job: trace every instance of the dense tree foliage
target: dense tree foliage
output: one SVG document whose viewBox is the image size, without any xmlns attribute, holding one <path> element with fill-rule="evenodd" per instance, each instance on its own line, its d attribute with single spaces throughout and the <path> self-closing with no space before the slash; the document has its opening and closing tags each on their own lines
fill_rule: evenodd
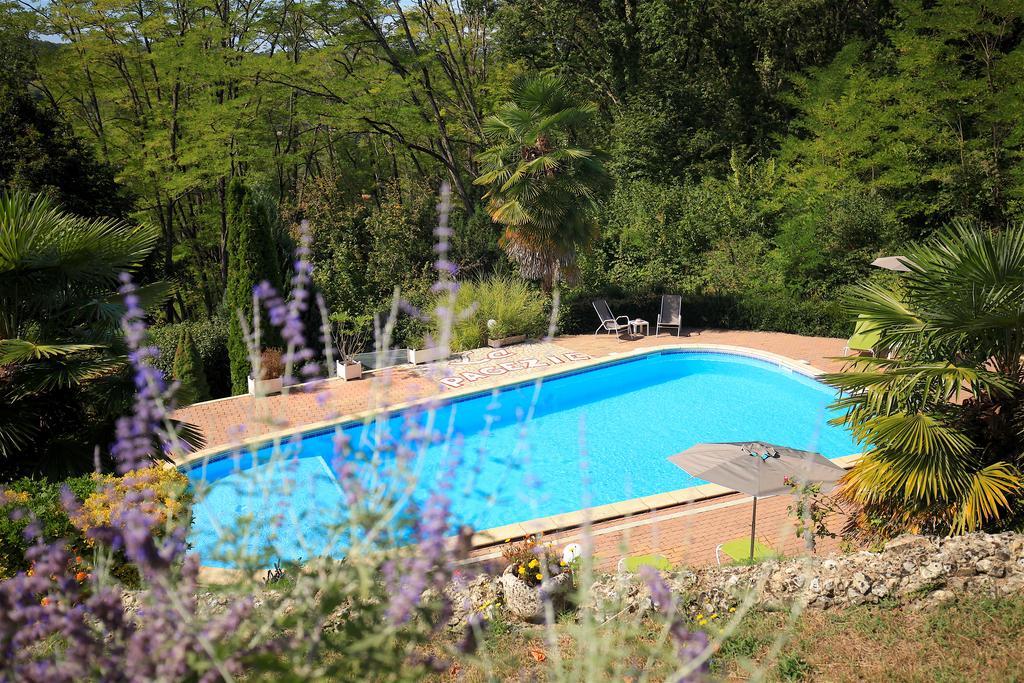
<svg viewBox="0 0 1024 683">
<path fill-rule="evenodd" d="M 30 39 L 24 17 L 13 15 L 0 19 L 0 101 L 0 187 L 46 194 L 70 211 L 83 216 L 125 216 L 131 206 L 124 188 L 115 182 L 113 168 L 96 159 L 87 142 L 76 136 L 54 107 L 32 83 L 36 76 L 36 53 L 47 45 Z"/>
</svg>

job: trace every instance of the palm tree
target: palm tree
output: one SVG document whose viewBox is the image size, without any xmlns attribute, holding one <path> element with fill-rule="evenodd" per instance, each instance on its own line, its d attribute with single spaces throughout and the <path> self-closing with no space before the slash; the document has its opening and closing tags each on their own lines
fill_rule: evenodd
<svg viewBox="0 0 1024 683">
<path fill-rule="evenodd" d="M 92 455 L 85 426 L 99 424 L 129 404 L 131 385 L 126 372 L 126 359 L 120 337 L 120 319 L 125 307 L 116 289 L 118 273 L 137 269 L 156 246 L 159 232 L 148 225 L 131 226 L 115 219 L 84 219 L 62 211 L 44 197 L 20 192 L 0 193 L 0 459 L 8 461 L 2 469 L 38 469 L 49 454 L 64 453 L 73 458 L 72 445 Z M 143 305 L 155 305 L 167 295 L 168 284 L 158 283 L 139 288 Z"/>
<path fill-rule="evenodd" d="M 987 232 L 958 221 L 906 255 L 911 269 L 894 288 L 869 283 L 857 287 L 848 298 L 849 310 L 874 322 L 881 335 L 880 346 L 890 349 L 890 358 L 849 358 L 849 370 L 826 378 L 844 393 L 836 405 L 846 413 L 835 422 L 850 426 L 855 436 L 867 446 L 867 453 L 845 478 L 841 494 L 861 507 L 860 519 L 886 534 L 908 531 L 959 532 L 1007 525 L 1022 513 L 1024 427 L 1024 225 L 999 232 Z"/>
<path fill-rule="evenodd" d="M 578 250 L 591 244 L 598 232 L 591 216 L 598 194 L 607 181 L 602 154 L 579 144 L 578 135 L 596 113 L 593 105 L 579 103 L 569 95 L 563 82 L 558 77 L 543 75 L 518 79 L 510 91 L 511 100 L 484 121 L 484 132 L 494 144 L 478 156 L 484 171 L 475 183 L 486 187 L 487 209 L 493 221 L 506 227 L 500 243 L 512 260 L 518 263 L 525 277 L 542 280 L 545 290 L 549 291 L 559 276 L 573 276 Z"/>
</svg>

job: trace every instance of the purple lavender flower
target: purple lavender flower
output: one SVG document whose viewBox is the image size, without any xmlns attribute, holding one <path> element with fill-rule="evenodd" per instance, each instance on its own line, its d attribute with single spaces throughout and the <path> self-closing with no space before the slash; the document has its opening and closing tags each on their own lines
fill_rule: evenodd
<svg viewBox="0 0 1024 683">
<path fill-rule="evenodd" d="M 453 569 L 446 560 L 447 542 L 446 538 L 450 529 L 451 500 L 449 494 L 461 456 L 461 440 L 457 439 L 453 446 L 449 459 L 439 478 L 436 490 L 429 496 L 422 509 L 416 531 L 418 541 L 414 555 L 400 563 L 391 562 L 385 581 L 392 595 L 386 614 L 393 624 L 400 625 L 406 623 L 420 604 L 424 591 L 431 587 L 441 592 L 451 575 Z M 424 430 L 410 431 L 417 441 L 429 443 L 435 435 Z M 450 607 L 445 600 L 441 611 Z"/>
<path fill-rule="evenodd" d="M 678 660 L 685 665 L 691 663 L 704 653 L 708 644 L 707 634 L 702 631 L 689 631 L 677 611 L 676 601 L 669 587 L 657 569 L 646 565 L 639 568 L 639 573 L 647 586 L 654 606 L 661 612 L 668 622 L 668 632 L 676 646 Z M 687 675 L 675 680 L 679 683 L 702 680 L 709 669 L 705 660 Z"/>
<path fill-rule="evenodd" d="M 120 472 L 124 473 L 144 466 L 152 455 L 155 443 L 161 444 L 165 452 L 181 448 L 178 436 L 173 428 L 168 429 L 168 411 L 173 408 L 170 391 L 161 371 L 153 365 L 159 353 L 156 347 L 143 345 L 146 331 L 145 314 L 135 293 L 136 289 L 129 274 L 123 273 L 120 278 L 122 284 L 119 291 L 123 294 L 126 309 L 122 319 L 122 326 L 129 351 L 128 356 L 133 369 L 136 394 L 132 415 L 118 419 L 116 426 L 117 439 L 112 448 Z"/>
</svg>

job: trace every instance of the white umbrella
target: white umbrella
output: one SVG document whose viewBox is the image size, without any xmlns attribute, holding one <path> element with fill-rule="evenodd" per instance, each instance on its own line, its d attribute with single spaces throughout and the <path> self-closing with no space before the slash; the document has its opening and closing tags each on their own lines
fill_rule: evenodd
<svg viewBox="0 0 1024 683">
<path fill-rule="evenodd" d="M 750 555 L 753 560 L 757 501 L 758 497 L 768 497 L 787 492 L 790 488 L 786 483 L 787 479 L 803 482 L 823 483 L 823 491 L 829 491 L 846 471 L 818 453 L 757 442 L 736 442 L 732 443 L 701 443 L 667 459 L 694 477 L 739 491 L 753 496 Z"/>
<path fill-rule="evenodd" d="M 911 266 L 915 264 L 904 256 L 888 256 L 875 259 L 870 265 L 884 269 L 899 272 L 911 272 Z"/>
</svg>

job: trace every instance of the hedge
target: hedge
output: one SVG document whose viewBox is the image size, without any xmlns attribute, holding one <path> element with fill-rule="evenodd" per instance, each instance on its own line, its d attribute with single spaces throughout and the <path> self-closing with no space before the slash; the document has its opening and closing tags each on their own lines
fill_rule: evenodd
<svg viewBox="0 0 1024 683">
<path fill-rule="evenodd" d="M 684 327 L 785 332 L 810 336 L 837 337 L 844 338 L 852 334 L 853 324 L 838 303 L 811 299 L 801 300 L 784 295 L 778 296 L 757 295 L 729 296 L 701 294 L 683 294 L 682 299 L 682 317 Z M 563 302 L 559 315 L 559 332 L 565 334 L 593 333 L 599 324 L 592 302 L 601 295 L 583 296 L 577 295 Z M 646 320 L 654 327 L 660 304 L 660 294 L 645 293 L 605 297 L 613 313 Z"/>
</svg>

